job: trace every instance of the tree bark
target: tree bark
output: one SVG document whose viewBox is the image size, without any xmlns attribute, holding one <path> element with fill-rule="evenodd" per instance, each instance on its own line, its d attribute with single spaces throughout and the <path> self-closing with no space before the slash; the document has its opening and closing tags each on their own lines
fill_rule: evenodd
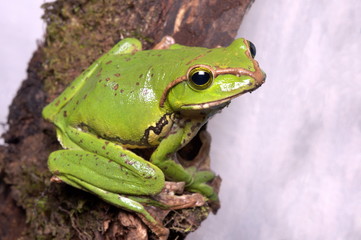
<svg viewBox="0 0 361 240">
<path fill-rule="evenodd" d="M 125 37 L 134 37 L 140 39 L 146 49 L 151 47 L 165 35 L 172 35 L 178 43 L 191 46 L 214 47 L 218 45 L 228 45 L 234 38 L 245 13 L 253 1 L 249 0 L 186 0 L 181 1 L 171 0 L 105 0 L 101 1 L 79 0 L 60 0 L 42 5 L 45 12 L 43 18 L 47 24 L 45 36 L 29 63 L 27 79 L 23 82 L 11 106 L 8 119 L 9 129 L 3 136 L 7 145 L 0 147 L 0 239 L 36 239 L 157 239 L 147 229 L 136 215 L 111 206 L 92 195 L 63 184 L 49 183 L 51 175 L 47 168 L 47 158 L 50 152 L 60 148 L 53 126 L 42 119 L 41 114 L 42 108 L 59 94 L 65 87 L 71 81 L 101 55 L 109 50 L 116 42 Z M 219 206 L 212 205 L 201 208 L 162 212 L 166 226 L 172 231 L 169 239 L 183 239 L 190 231 L 194 231 L 206 217 L 211 210 L 216 211 Z M 209 168 L 209 151 L 210 137 L 203 131 L 180 153 L 184 165 L 202 168 Z M 217 189 L 219 180 L 212 182 Z"/>
</svg>

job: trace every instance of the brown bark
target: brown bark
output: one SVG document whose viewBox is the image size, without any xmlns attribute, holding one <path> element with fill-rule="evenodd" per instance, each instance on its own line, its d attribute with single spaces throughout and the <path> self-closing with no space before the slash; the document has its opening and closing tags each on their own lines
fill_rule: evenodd
<svg viewBox="0 0 361 240">
<path fill-rule="evenodd" d="M 145 48 L 149 48 L 165 35 L 172 35 L 179 44 L 211 47 L 228 44 L 234 39 L 244 14 L 251 4 L 252 0 L 190 0 L 183 1 L 169 0 L 125 0 L 121 1 L 117 0 L 91 1 L 87 0 L 59 0 L 53 3 L 44 4 L 45 13 L 43 17 L 47 24 L 46 34 L 43 42 L 34 54 L 29 64 L 27 78 L 23 83 L 12 103 L 8 120 L 9 130 L 4 136 L 7 146 L 0 146 L 0 239 L 16 239 L 22 236 L 25 239 L 42 238 L 47 239 L 140 239 L 146 232 L 144 225 L 135 215 L 107 204 L 92 195 L 63 184 L 50 183 L 50 175 L 46 164 L 49 153 L 60 148 L 55 136 L 54 128 L 40 117 L 42 108 L 64 89 L 64 87 L 93 61 L 123 37 L 135 37 L 143 41 Z M 216 210 L 217 206 L 209 207 L 165 213 L 166 226 L 172 231 L 169 239 L 182 239 L 188 234 L 187 228 L 195 230 L 211 209 Z M 180 155 L 184 158 L 193 159 L 183 164 L 204 167 L 209 163 L 208 152 L 209 138 L 204 131 Z M 199 146 L 203 146 L 195 161 L 192 154 L 199 151 Z M 156 237 L 150 233 L 150 238 Z"/>
</svg>

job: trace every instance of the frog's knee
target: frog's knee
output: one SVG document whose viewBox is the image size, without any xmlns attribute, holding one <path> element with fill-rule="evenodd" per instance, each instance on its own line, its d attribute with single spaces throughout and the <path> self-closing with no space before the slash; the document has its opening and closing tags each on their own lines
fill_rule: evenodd
<svg viewBox="0 0 361 240">
<path fill-rule="evenodd" d="M 142 178 L 142 185 L 143 183 L 145 187 L 146 185 L 149 192 L 149 194 L 156 194 L 162 191 L 164 187 L 165 183 L 165 177 L 163 173 L 159 168 L 155 167 L 153 169 L 154 173 L 145 175 Z"/>
<path fill-rule="evenodd" d="M 60 151 L 56 151 L 51 153 L 48 158 L 48 166 L 49 170 L 53 173 L 55 173 L 59 172 L 61 164 L 61 156 Z"/>
</svg>

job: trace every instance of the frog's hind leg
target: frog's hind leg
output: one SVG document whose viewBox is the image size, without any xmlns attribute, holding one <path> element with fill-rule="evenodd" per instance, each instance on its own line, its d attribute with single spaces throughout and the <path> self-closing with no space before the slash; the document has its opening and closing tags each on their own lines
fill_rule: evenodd
<svg viewBox="0 0 361 240">
<path fill-rule="evenodd" d="M 164 228 L 162 224 L 153 218 L 141 203 L 126 196 L 126 194 L 142 194 L 147 195 L 147 189 L 136 185 L 143 185 L 144 183 L 138 173 L 132 171 L 122 166 L 115 162 L 101 156 L 81 150 L 59 150 L 52 153 L 49 157 L 48 163 L 50 171 L 54 174 L 53 180 L 62 181 L 72 186 L 95 194 L 107 202 L 118 207 L 134 212 L 141 216 L 143 220 L 160 239 L 165 239 L 168 235 L 168 229 Z"/>
</svg>

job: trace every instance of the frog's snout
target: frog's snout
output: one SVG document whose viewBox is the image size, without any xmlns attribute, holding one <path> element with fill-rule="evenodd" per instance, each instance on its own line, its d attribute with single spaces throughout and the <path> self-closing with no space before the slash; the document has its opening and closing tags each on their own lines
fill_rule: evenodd
<svg viewBox="0 0 361 240">
<path fill-rule="evenodd" d="M 260 70 L 260 71 L 262 75 L 260 78 L 256 78 L 256 84 L 257 86 L 261 86 L 265 81 L 267 77 L 267 74 L 262 70 Z"/>
</svg>

